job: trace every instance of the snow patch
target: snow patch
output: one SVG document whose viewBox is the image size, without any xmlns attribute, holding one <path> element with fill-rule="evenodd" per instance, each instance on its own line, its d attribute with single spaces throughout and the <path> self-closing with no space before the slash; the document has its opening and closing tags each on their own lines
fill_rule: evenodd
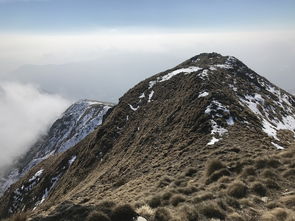
<svg viewBox="0 0 295 221">
<path fill-rule="evenodd" d="M 131 110 L 136 111 L 138 110 L 139 106 L 135 108 L 136 107 L 133 107 L 130 103 L 129 106 L 131 109 Z"/>
<path fill-rule="evenodd" d="M 42 169 L 38 171 L 34 174 L 36 175 L 32 175 L 34 176 L 30 178 L 29 181 L 30 182 L 34 181 L 35 180 L 41 176 L 44 170 L 45 169 Z"/>
<path fill-rule="evenodd" d="M 275 146 L 278 150 L 282 150 L 285 149 L 285 148 L 273 142 L 271 142 L 273 146 Z"/>
<path fill-rule="evenodd" d="M 152 90 L 149 95 L 148 99 L 148 103 L 152 101 L 151 100 L 154 94 L 154 91 Z"/>
<path fill-rule="evenodd" d="M 149 82 L 149 86 L 148 89 L 152 89 L 156 83 L 161 82 L 163 82 L 169 80 L 173 77 L 181 73 L 189 74 L 190 73 L 196 72 L 202 69 L 202 68 L 197 67 L 193 66 L 190 66 L 192 67 L 178 69 L 171 72 L 163 76 L 159 77 L 156 78 L 158 79 Z"/>
<path fill-rule="evenodd" d="M 140 99 L 145 98 L 145 93 L 143 92 L 139 97 Z"/>
<path fill-rule="evenodd" d="M 198 98 L 205 97 L 209 95 L 209 93 L 207 92 L 203 92 L 199 94 Z"/>
<path fill-rule="evenodd" d="M 221 140 L 214 137 L 211 138 L 213 139 L 209 140 L 211 141 L 207 143 L 207 147 L 209 145 L 213 145 L 219 141 Z"/>
<path fill-rule="evenodd" d="M 74 157 L 73 155 L 69 161 L 68 160 L 69 165 L 72 165 L 75 160 L 76 160 L 77 156 L 75 154 Z"/>
</svg>

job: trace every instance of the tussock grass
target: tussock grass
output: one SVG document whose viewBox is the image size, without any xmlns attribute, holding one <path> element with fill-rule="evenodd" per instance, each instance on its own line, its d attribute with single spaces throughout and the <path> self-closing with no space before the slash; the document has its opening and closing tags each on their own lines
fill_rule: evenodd
<svg viewBox="0 0 295 221">
<path fill-rule="evenodd" d="M 154 209 L 153 209 L 149 206 L 145 204 L 145 205 L 142 206 L 137 209 L 136 210 L 137 213 L 141 216 L 149 220 L 153 217 L 155 213 Z"/>
<path fill-rule="evenodd" d="M 253 182 L 255 183 L 251 184 L 251 191 L 260 196 L 266 196 L 267 192 L 267 188 L 260 182 Z"/>
<path fill-rule="evenodd" d="M 228 186 L 227 193 L 230 196 L 237 198 L 242 198 L 246 196 L 248 191 L 248 187 L 243 183 L 239 181 L 237 183 L 237 181 L 233 183 L 232 183 Z"/>
<path fill-rule="evenodd" d="M 169 210 L 165 208 L 158 208 L 155 213 L 153 221 L 170 221 L 172 220 L 172 216 Z"/>
<path fill-rule="evenodd" d="M 220 160 L 216 159 L 211 159 L 213 160 L 209 160 L 206 165 L 206 175 L 209 176 L 216 171 L 221 169 L 225 168 L 225 166 Z"/>
<path fill-rule="evenodd" d="M 161 197 L 162 199 L 161 195 L 157 195 L 153 196 L 148 202 L 148 205 L 152 208 L 156 208 L 160 206 L 161 206 Z"/>
<path fill-rule="evenodd" d="M 111 221 L 111 219 L 105 214 L 101 212 L 99 212 L 95 211 L 91 213 L 87 216 L 86 221 Z"/>
<path fill-rule="evenodd" d="M 116 207 L 113 211 L 111 218 L 112 221 L 130 221 L 134 220 L 134 219 L 137 215 L 137 214 L 134 210 L 129 204 L 124 204 L 126 205 L 120 205 Z"/>
<path fill-rule="evenodd" d="M 204 202 L 200 207 L 199 211 L 200 213 L 201 214 L 208 218 L 214 218 L 223 219 L 225 218 L 225 214 L 219 206 L 214 202 Z"/>
<path fill-rule="evenodd" d="M 185 202 L 186 200 L 184 196 L 180 194 L 175 194 L 177 195 L 173 195 L 170 199 L 170 204 L 174 206 L 176 206 L 180 203 Z"/>
<path fill-rule="evenodd" d="M 243 217 L 237 213 L 235 212 L 233 213 L 232 213 L 227 216 L 227 220 L 230 221 L 244 221 Z"/>
</svg>

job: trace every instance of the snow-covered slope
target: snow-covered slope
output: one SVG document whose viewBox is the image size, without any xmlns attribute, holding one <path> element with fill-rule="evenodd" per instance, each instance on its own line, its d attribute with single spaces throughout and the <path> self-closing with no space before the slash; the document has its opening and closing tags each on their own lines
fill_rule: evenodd
<svg viewBox="0 0 295 221">
<path fill-rule="evenodd" d="M 9 172 L 7 176 L 0 179 L 0 194 L 2 194 L 10 185 L 16 181 L 30 169 L 43 160 L 54 154 L 63 152 L 72 147 L 84 138 L 102 123 L 103 117 L 112 105 L 110 104 L 88 100 L 80 100 L 69 107 L 60 118 L 56 120 L 49 130 L 47 134 L 38 140 L 31 148 L 23 158 L 18 161 L 16 166 Z"/>
<path fill-rule="evenodd" d="M 36 215 L 50 207 L 68 200 L 80 204 L 94 205 L 102 199 L 118 200 L 133 203 L 134 199 L 140 199 L 147 198 L 145 194 L 159 188 L 158 179 L 166 175 L 178 177 L 193 165 L 197 167 L 198 179 L 202 179 L 200 171 L 206 168 L 206 161 L 217 156 L 227 161 L 232 165 L 239 165 L 245 156 L 249 157 L 276 152 L 280 149 L 289 147 L 288 142 L 294 142 L 295 97 L 277 87 L 266 79 L 257 74 L 236 58 L 229 56 L 224 56 L 214 53 L 204 53 L 194 57 L 173 68 L 155 75 L 141 82 L 124 94 L 103 123 L 95 132 L 88 136 L 73 148 L 45 160 L 32 169 L 6 192 L 1 199 L 9 203 L 0 203 L 0 214 L 9 215 L 25 208 L 29 210 L 35 208 Z M 49 155 L 52 150 L 46 150 L 40 157 Z M 58 152 L 64 148 L 53 148 L 54 152 Z M 65 146 L 69 138 L 60 146 Z M 63 132 L 61 123 L 59 130 Z"/>
</svg>

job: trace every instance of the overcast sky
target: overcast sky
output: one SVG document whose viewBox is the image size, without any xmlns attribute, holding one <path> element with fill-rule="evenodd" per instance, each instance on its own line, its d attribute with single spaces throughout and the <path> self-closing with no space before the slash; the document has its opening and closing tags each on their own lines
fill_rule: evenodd
<svg viewBox="0 0 295 221">
<path fill-rule="evenodd" d="M 179 63 L 195 55 L 204 52 L 218 52 L 224 55 L 233 55 L 240 59 L 251 68 L 285 89 L 289 90 L 295 88 L 294 60 L 295 56 L 295 0 L 258 0 L 213 0 L 207 1 L 189 0 L 183 1 L 169 0 L 107 0 L 0 0 L 0 78 L 34 84 L 51 93 L 57 93 L 71 100 L 83 98 L 89 98 L 114 102 L 128 89 L 141 80 L 166 69 L 174 67 Z"/>
<path fill-rule="evenodd" d="M 138 82 L 152 75 L 173 67 L 191 57 L 204 52 L 216 52 L 237 57 L 259 74 L 264 76 L 279 86 L 289 90 L 294 89 L 295 75 L 295 0 L 182 0 L 25 0 L 0 0 L 0 103 L 0 119 L 2 131 L 0 131 L 0 143 L 1 153 L 7 153 L 6 162 L 25 151 L 24 144 L 32 143 L 37 137 L 65 108 L 69 103 L 82 98 L 88 98 L 104 101 L 117 102 L 119 97 Z M 20 137 L 15 144 L 15 134 L 22 133 L 19 129 L 28 131 L 28 135 Z M 47 114 L 41 114 L 48 109 Z M 7 149 L 14 147 L 14 151 Z"/>
</svg>

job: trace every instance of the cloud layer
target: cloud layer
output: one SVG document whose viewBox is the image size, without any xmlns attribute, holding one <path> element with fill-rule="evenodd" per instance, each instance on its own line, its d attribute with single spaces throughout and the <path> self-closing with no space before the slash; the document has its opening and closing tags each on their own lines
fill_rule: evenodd
<svg viewBox="0 0 295 221">
<path fill-rule="evenodd" d="M 69 102 L 61 97 L 56 95 L 52 95 L 41 92 L 38 89 L 31 85 L 26 85 L 10 82 L 0 82 L 0 150 L 1 151 L 0 158 L 0 172 L 10 165 L 12 161 L 27 151 L 31 144 L 35 142 L 38 137 L 47 130 L 48 126 L 64 111 L 69 104 Z"/>
<path fill-rule="evenodd" d="M 72 99 L 89 98 L 107 101 L 115 102 L 131 87 L 143 79 L 166 69 L 171 68 L 188 58 L 203 52 L 216 52 L 237 57 L 250 67 L 279 86 L 288 89 L 293 89 L 295 80 L 294 70 L 295 66 L 293 59 L 295 55 L 295 32 L 291 30 L 286 30 L 235 32 L 200 32 L 196 31 L 176 32 L 166 30 L 130 30 L 108 29 L 94 32 L 59 34 L 0 34 L 0 72 L 8 72 L 17 68 L 5 78 L 26 83 L 33 82 L 45 90 L 63 95 Z"/>
</svg>

